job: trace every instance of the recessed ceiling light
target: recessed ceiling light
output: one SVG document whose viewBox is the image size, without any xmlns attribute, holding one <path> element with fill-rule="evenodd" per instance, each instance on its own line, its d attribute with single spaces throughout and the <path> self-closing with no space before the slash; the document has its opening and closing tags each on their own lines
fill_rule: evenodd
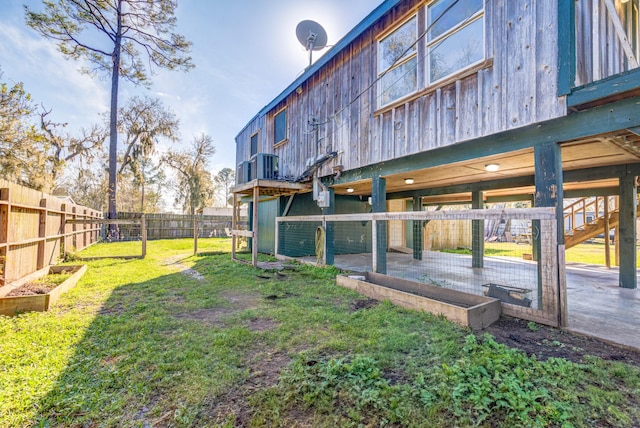
<svg viewBox="0 0 640 428">
<path fill-rule="evenodd" d="M 349 193 L 353 193 L 354 192 L 354 188 L 348 188 L 345 190 Z"/>
<path fill-rule="evenodd" d="M 493 164 L 489 164 L 485 165 L 485 169 L 490 172 L 495 172 L 499 170 L 500 166 L 499 164 L 491 163 Z"/>
<path fill-rule="evenodd" d="M 414 183 L 414 179 L 412 178 L 405 178 L 404 180 L 405 184 L 409 184 L 409 185 Z"/>
</svg>

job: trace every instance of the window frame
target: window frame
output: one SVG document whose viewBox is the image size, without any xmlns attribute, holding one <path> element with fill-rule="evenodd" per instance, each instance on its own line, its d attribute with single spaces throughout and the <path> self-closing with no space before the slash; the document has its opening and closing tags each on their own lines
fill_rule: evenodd
<svg viewBox="0 0 640 428">
<path fill-rule="evenodd" d="M 287 107 L 283 107 L 275 112 L 273 116 L 273 129 L 274 147 L 279 146 L 288 142 L 288 128 Z M 283 137 L 279 140 L 277 139 L 278 135 L 278 117 L 282 114 L 284 114 L 284 128 L 283 133 L 284 133 Z"/>
<path fill-rule="evenodd" d="M 476 12 L 467 19 L 464 19 L 432 39 L 430 39 L 429 31 L 427 31 L 429 19 L 429 8 L 440 0 L 436 0 L 430 2 L 424 6 L 425 26 L 424 46 L 426 59 L 423 67 L 425 87 L 436 85 L 439 83 L 478 65 L 487 60 L 487 47 L 486 6 L 483 0 L 482 4 L 482 8 Z M 452 36 L 471 26 L 482 19 L 482 40 L 481 42 L 482 54 L 479 59 L 453 71 L 443 75 L 434 80 L 431 80 L 431 49 L 440 45 Z"/>
<path fill-rule="evenodd" d="M 250 157 L 259 152 L 259 144 L 260 146 L 259 135 L 260 131 L 257 131 L 250 135 L 249 140 Z M 255 153 L 253 149 L 253 145 L 254 137 L 256 142 L 255 149 Z"/>
<path fill-rule="evenodd" d="M 377 42 L 376 68 L 377 74 L 377 92 L 378 90 L 377 102 L 378 108 L 382 108 L 414 94 L 420 90 L 418 58 L 419 43 L 417 41 L 419 33 L 419 24 L 420 20 L 417 11 L 407 17 L 400 23 L 379 36 Z M 382 45 L 384 41 L 389 39 L 392 35 L 401 29 L 413 20 L 415 20 L 415 36 L 416 40 L 413 51 L 408 53 L 404 56 L 394 61 L 393 63 L 383 70 L 380 69 L 381 63 Z M 385 76 L 394 70 L 399 69 L 403 66 L 411 62 L 412 60 L 416 60 L 415 71 L 415 88 L 412 90 L 400 96 L 385 102 L 383 100 L 385 91 L 383 87 L 383 81 Z"/>
</svg>

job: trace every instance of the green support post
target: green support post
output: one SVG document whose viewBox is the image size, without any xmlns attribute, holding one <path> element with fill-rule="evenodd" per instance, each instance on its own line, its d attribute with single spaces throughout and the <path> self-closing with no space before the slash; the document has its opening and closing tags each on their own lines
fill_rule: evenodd
<svg viewBox="0 0 640 428">
<path fill-rule="evenodd" d="M 636 246 L 637 228 L 636 224 L 637 212 L 637 191 L 636 176 L 627 173 L 620 178 L 620 183 L 619 198 L 620 204 L 618 229 L 620 262 L 619 275 L 619 286 L 624 288 L 637 289 L 636 257 L 637 251 Z"/>
<path fill-rule="evenodd" d="M 483 262 L 484 250 L 484 220 L 472 220 L 472 268 L 483 268 L 484 266 Z M 479 191 L 472 191 L 472 209 L 484 209 L 483 192 Z"/>
<path fill-rule="evenodd" d="M 563 207 L 563 182 L 561 148 L 560 145 L 552 142 L 543 144 L 535 147 L 534 152 L 535 180 L 535 207 L 554 207 L 556 211 L 557 245 L 564 245 Z M 540 226 L 540 220 L 533 220 L 532 225 L 533 253 L 534 260 L 539 261 L 541 257 Z M 542 264 L 538 262 L 538 302 L 539 308 L 542 308 L 542 282 L 543 275 L 542 268 Z"/>
<path fill-rule="evenodd" d="M 413 220 L 413 259 L 418 260 L 422 260 L 423 244 L 423 221 L 419 220 Z M 422 211 L 422 197 L 413 197 L 413 211 Z"/>
<path fill-rule="evenodd" d="M 248 219 L 247 217 L 248 224 L 248 228 L 249 232 L 254 230 L 253 219 L 253 214 L 254 206 L 253 202 L 249 202 L 248 205 Z M 247 242 L 247 248 L 250 253 L 252 252 L 253 246 L 253 239 L 248 239 Z"/>
<path fill-rule="evenodd" d="M 333 265 L 335 256 L 335 222 L 326 222 L 325 238 L 326 246 L 325 260 L 326 258 L 326 265 Z M 329 207 L 323 209 L 323 215 L 331 215 L 335 214 L 335 193 L 333 188 L 329 188 L 330 196 L 329 195 L 330 201 L 329 199 L 330 204 Z"/>
<path fill-rule="evenodd" d="M 377 241 L 376 251 L 377 273 L 386 274 L 386 263 L 387 241 L 387 222 L 383 221 L 378 221 L 376 230 L 375 230 Z M 372 212 L 386 212 L 386 179 L 379 176 L 374 176 L 372 179 Z"/>
</svg>

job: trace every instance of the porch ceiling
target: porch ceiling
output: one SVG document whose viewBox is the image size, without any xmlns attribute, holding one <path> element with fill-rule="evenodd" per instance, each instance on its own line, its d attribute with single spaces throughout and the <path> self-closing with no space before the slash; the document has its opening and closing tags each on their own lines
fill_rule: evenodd
<svg viewBox="0 0 640 428">
<path fill-rule="evenodd" d="M 468 161 L 417 170 L 407 173 L 385 176 L 387 193 L 391 193 L 474 183 L 534 175 L 534 152 L 532 148 L 480 158 Z M 585 139 L 562 142 L 562 164 L 565 171 L 640 162 L 640 136 L 627 130 L 619 132 L 595 136 Z M 371 179 L 334 186 L 337 194 L 348 194 L 347 188 L 353 188 L 352 195 L 367 196 L 371 194 Z M 610 187 L 619 185 L 616 179 L 593 182 L 565 183 L 564 190 L 577 190 L 598 187 Z M 487 198 L 500 196 L 533 194 L 534 190 L 533 186 L 493 190 L 484 192 Z M 470 193 L 453 194 L 429 198 L 434 200 L 461 201 L 470 200 Z M 490 164 L 499 164 L 499 171 L 489 172 L 485 166 Z M 414 179 L 413 185 L 404 183 L 407 178 Z"/>
</svg>

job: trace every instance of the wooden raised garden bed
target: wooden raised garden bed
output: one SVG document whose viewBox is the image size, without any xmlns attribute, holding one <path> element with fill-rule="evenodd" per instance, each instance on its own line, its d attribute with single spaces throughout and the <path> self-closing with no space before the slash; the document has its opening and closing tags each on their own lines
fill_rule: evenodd
<svg viewBox="0 0 640 428">
<path fill-rule="evenodd" d="M 468 326 L 475 330 L 479 330 L 487 327 L 500 318 L 501 308 L 500 300 L 443 288 L 431 285 L 375 273 L 368 272 L 360 275 L 340 275 L 335 279 L 338 285 L 354 290 L 376 300 L 387 300 L 392 303 L 406 308 L 428 312 L 437 315 L 442 314 L 448 319 L 464 326 Z"/>
<path fill-rule="evenodd" d="M 1 290 L 5 293 L 0 297 L 0 315 L 13 316 L 23 312 L 32 311 L 47 311 L 51 306 L 55 304 L 61 295 L 68 290 L 75 286 L 78 281 L 86 271 L 86 265 L 79 266 L 52 266 L 27 277 L 14 284 L 8 285 L 6 290 Z M 42 281 L 42 278 L 53 278 L 57 275 L 65 275 L 66 279 L 58 283 L 54 279 L 50 285 Z"/>
</svg>

